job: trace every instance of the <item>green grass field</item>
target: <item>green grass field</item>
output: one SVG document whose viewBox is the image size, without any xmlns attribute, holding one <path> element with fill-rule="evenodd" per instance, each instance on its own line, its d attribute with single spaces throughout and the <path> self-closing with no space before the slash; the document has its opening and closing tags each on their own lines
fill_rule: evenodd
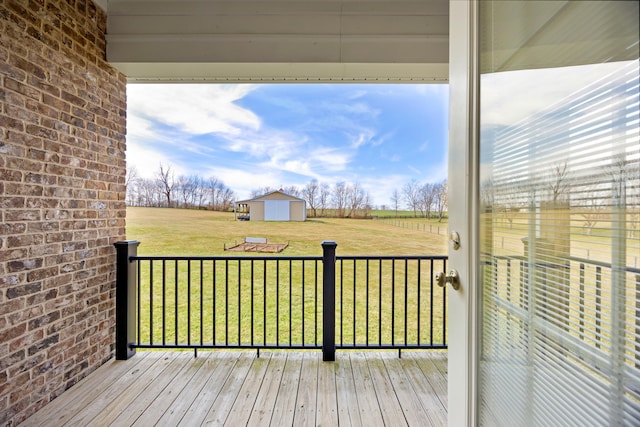
<svg viewBox="0 0 640 427">
<path fill-rule="evenodd" d="M 247 261 L 185 262 L 155 263 L 152 272 L 148 261 L 141 261 L 142 287 L 140 293 L 141 342 L 200 343 L 239 342 L 244 345 L 254 342 L 301 344 L 306 344 L 322 342 L 321 318 L 316 318 L 316 307 L 322 307 L 322 264 L 282 261 L 277 268 L 274 261 L 252 263 Z M 146 208 L 128 208 L 127 239 L 140 241 L 138 255 L 193 256 L 266 256 L 280 258 L 291 256 L 322 256 L 321 242 L 328 239 L 338 242 L 337 255 L 446 255 L 446 236 L 390 225 L 378 220 L 338 219 L 312 219 L 303 223 L 235 221 L 230 213 L 189 210 Z M 430 278 L 443 269 L 441 260 L 432 267 L 428 261 L 421 261 L 419 282 L 417 261 L 400 261 L 346 261 L 335 266 L 344 286 L 336 294 L 337 340 L 343 339 L 345 343 L 364 343 L 369 333 L 372 342 L 378 341 L 385 344 L 418 341 L 416 325 L 420 324 L 420 342 L 441 342 L 444 306 L 442 290 L 434 290 L 434 306 L 431 301 Z M 224 252 L 224 247 L 241 241 L 246 237 L 265 237 L 274 243 L 290 243 L 281 254 Z M 188 306 L 192 316 L 187 319 Z"/>
<path fill-rule="evenodd" d="M 333 218 L 311 219 L 305 222 L 269 222 L 235 221 L 232 213 L 177 209 L 129 207 L 127 211 L 127 239 L 140 241 L 139 254 L 152 255 L 230 255 L 223 247 L 242 241 L 246 237 L 266 237 L 272 243 L 290 243 L 281 254 L 285 256 L 310 256 L 321 255 L 321 242 L 325 240 L 335 240 L 338 244 L 337 255 L 447 255 L 446 234 L 439 235 L 396 226 L 372 219 L 341 219 Z M 447 224 L 439 224 L 444 228 Z"/>
</svg>

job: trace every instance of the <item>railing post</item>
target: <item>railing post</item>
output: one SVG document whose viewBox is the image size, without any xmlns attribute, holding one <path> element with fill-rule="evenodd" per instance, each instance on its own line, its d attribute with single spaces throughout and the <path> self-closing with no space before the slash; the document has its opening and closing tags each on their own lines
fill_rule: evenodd
<svg viewBox="0 0 640 427">
<path fill-rule="evenodd" d="M 323 253 L 323 343 L 322 347 L 323 355 L 323 361 L 335 361 L 335 273 L 336 251 L 337 243 L 334 241 L 322 241 Z"/>
<path fill-rule="evenodd" d="M 119 241 L 114 244 L 116 251 L 116 346 L 115 351 L 117 360 L 125 360 L 131 358 L 135 353 L 135 349 L 129 345 L 135 341 L 136 329 L 136 323 L 137 273 L 136 264 L 130 262 L 130 257 L 137 255 L 137 248 L 140 242 L 133 240 L 128 241 Z"/>
</svg>

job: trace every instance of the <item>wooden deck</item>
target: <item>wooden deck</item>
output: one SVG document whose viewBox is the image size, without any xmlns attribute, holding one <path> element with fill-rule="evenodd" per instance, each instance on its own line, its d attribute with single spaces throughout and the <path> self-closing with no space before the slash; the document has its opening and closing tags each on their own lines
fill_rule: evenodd
<svg viewBox="0 0 640 427">
<path fill-rule="evenodd" d="M 259 359 L 253 351 L 223 352 L 219 351 L 201 352 L 196 359 L 191 352 L 140 352 L 128 361 L 110 361 L 23 423 L 24 426 L 195 426 L 199 425 L 260 426 L 403 426 L 442 426 L 447 424 L 447 351 L 405 351 L 399 359 L 397 351 L 383 352 L 336 352 L 336 362 L 321 362 L 321 352 L 261 351 Z"/>
</svg>

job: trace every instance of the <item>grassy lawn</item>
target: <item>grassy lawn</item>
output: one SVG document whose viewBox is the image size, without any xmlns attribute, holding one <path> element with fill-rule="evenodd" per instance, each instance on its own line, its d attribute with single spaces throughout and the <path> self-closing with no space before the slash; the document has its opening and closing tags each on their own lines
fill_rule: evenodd
<svg viewBox="0 0 640 427">
<path fill-rule="evenodd" d="M 272 243 L 290 243 L 281 254 L 285 256 L 310 256 L 321 255 L 321 242 L 325 240 L 335 240 L 338 244 L 337 255 L 447 255 L 446 234 L 439 235 L 395 226 L 371 219 L 341 219 L 333 218 L 311 219 L 305 222 L 281 222 L 235 221 L 231 213 L 176 209 L 129 207 L 127 211 L 127 239 L 140 241 L 139 255 L 239 255 L 223 251 L 224 247 L 241 241 L 246 237 L 266 237 Z"/>
<path fill-rule="evenodd" d="M 195 343 L 263 343 L 305 344 L 322 343 L 322 315 L 316 316 L 316 307 L 322 311 L 322 263 L 281 260 L 275 259 L 292 256 L 322 256 L 321 242 L 328 239 L 338 242 L 337 255 L 446 255 L 447 248 L 445 236 L 396 226 L 375 220 L 341 219 L 312 219 L 303 223 L 235 221 L 231 213 L 155 208 L 127 208 L 127 239 L 140 241 L 139 255 L 194 256 L 246 256 L 267 255 L 270 261 L 225 261 L 153 263 L 141 262 L 140 318 L 141 322 L 140 342 Z M 336 293 L 336 339 L 346 344 L 370 342 L 391 343 L 418 342 L 416 325 L 420 325 L 420 343 L 441 342 L 445 302 L 440 288 L 433 290 L 433 306 L 430 285 L 431 276 L 443 269 L 442 262 L 421 261 L 419 281 L 417 261 L 345 261 L 336 265 L 339 284 Z M 274 243 L 290 243 L 281 254 L 261 254 L 223 251 L 225 247 L 241 241 L 246 237 L 265 237 Z"/>
</svg>

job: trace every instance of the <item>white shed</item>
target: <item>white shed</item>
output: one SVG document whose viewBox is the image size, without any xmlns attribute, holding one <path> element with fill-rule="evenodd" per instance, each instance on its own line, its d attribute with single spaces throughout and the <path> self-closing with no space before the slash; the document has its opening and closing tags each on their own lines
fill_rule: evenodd
<svg viewBox="0 0 640 427">
<path fill-rule="evenodd" d="M 306 202 L 302 199 L 286 194 L 281 191 L 273 191 L 257 198 L 235 202 L 235 208 L 236 218 L 241 219 L 248 219 L 254 221 L 306 221 Z"/>
</svg>

